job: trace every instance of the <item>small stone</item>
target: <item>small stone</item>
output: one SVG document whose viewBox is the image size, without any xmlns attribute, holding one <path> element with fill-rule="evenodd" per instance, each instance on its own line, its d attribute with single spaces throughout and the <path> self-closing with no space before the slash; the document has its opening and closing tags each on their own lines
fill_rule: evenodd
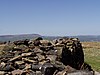
<svg viewBox="0 0 100 75">
<path fill-rule="evenodd" d="M 14 62 L 18 65 L 24 64 L 24 62 L 22 61 L 16 61 Z"/>
<path fill-rule="evenodd" d="M 54 73 L 56 69 L 53 65 L 49 63 L 45 63 L 45 65 L 44 63 L 41 69 L 42 74 L 45 75 L 53 75 L 53 73 Z"/>
<path fill-rule="evenodd" d="M 34 53 L 30 52 L 28 53 L 22 53 L 21 55 L 22 57 L 26 57 L 32 55 Z"/>
<path fill-rule="evenodd" d="M 15 69 L 12 65 L 8 64 L 3 68 L 3 71 L 11 71 Z"/>
<path fill-rule="evenodd" d="M 9 60 L 10 61 L 14 61 L 22 57 L 22 56 L 19 55 Z"/>
<path fill-rule="evenodd" d="M 23 69 L 26 70 L 31 69 L 31 64 L 25 64 L 26 67 Z"/>
<path fill-rule="evenodd" d="M 0 75 L 5 75 L 7 73 L 4 71 L 0 71 Z"/>
<path fill-rule="evenodd" d="M 35 46 L 39 46 L 41 44 L 40 41 L 41 40 L 35 40 L 34 43 Z"/>
<path fill-rule="evenodd" d="M 36 75 L 36 72 L 31 70 L 26 70 L 26 73 L 22 75 Z"/>
<path fill-rule="evenodd" d="M 38 63 L 42 65 L 45 63 L 49 62 L 51 60 L 46 61 L 48 60 L 43 60 Z"/>
<path fill-rule="evenodd" d="M 0 66 L 0 70 L 6 65 L 6 63 L 2 62 L 1 62 Z"/>
<path fill-rule="evenodd" d="M 21 59 L 25 62 L 33 63 L 36 63 L 36 61 L 25 58 L 23 58 Z"/>
<path fill-rule="evenodd" d="M 49 59 L 51 62 L 55 62 L 57 57 L 56 55 L 46 55 L 47 58 L 45 59 Z"/>
<path fill-rule="evenodd" d="M 37 65 L 32 64 L 31 67 L 32 70 L 39 70 L 37 71 L 41 70 L 42 65 L 41 64 L 37 64 Z"/>
<path fill-rule="evenodd" d="M 12 75 L 20 75 L 25 71 L 21 70 L 18 70 L 20 69 L 12 71 Z"/>
<path fill-rule="evenodd" d="M 45 60 L 45 57 L 43 55 L 39 54 L 37 54 L 38 58 L 38 62 L 39 61 Z"/>
<path fill-rule="evenodd" d="M 42 75 L 41 71 L 36 71 L 36 75 Z"/>
<path fill-rule="evenodd" d="M 52 45 L 49 40 L 40 40 L 41 45 L 44 46 L 48 46 Z"/>
</svg>

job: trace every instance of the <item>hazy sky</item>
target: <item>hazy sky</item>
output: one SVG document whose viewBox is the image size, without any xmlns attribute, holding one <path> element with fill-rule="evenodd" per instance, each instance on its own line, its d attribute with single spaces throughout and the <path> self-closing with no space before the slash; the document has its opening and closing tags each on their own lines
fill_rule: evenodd
<svg viewBox="0 0 100 75">
<path fill-rule="evenodd" d="M 36 34 L 53 36 L 54 35 L 59 35 L 63 36 L 70 35 L 100 35 L 100 0 L 0 0 L 0 35 L 21 34 L 34 33 Z"/>
</svg>

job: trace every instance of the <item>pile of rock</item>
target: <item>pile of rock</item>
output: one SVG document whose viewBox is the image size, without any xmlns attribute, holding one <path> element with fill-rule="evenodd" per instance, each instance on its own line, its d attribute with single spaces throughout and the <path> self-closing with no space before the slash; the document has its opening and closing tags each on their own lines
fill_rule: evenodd
<svg viewBox="0 0 100 75">
<path fill-rule="evenodd" d="M 29 39 L 23 40 L 22 40 L 11 42 L 5 45 L 4 49 L 1 51 L 0 60 L 0 75 L 77 75 L 76 72 L 79 72 L 84 74 L 85 71 L 86 73 L 86 75 L 91 75 L 93 71 L 92 72 L 91 66 L 87 65 L 89 64 L 84 63 L 84 55 L 82 47 L 80 41 L 79 42 L 78 38 L 62 38 L 51 41 L 47 40 L 43 40 L 40 36 L 39 38 L 32 40 L 27 40 Z"/>
</svg>

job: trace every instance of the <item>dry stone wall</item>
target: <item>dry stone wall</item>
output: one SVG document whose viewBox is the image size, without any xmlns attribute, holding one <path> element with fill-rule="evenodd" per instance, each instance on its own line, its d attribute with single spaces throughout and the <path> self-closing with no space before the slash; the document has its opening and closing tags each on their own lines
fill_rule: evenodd
<svg viewBox="0 0 100 75">
<path fill-rule="evenodd" d="M 91 66 L 85 63 L 84 62 L 84 55 L 83 51 L 82 46 L 78 38 L 61 38 L 53 40 L 54 41 L 45 40 L 42 38 L 40 37 L 33 40 L 26 39 L 24 40 L 20 40 L 12 42 L 7 43 L 1 51 L 0 56 L 0 75 L 78 75 L 75 73 L 84 73 L 80 75 L 84 75 L 85 72 L 87 75 L 93 74 L 93 69 L 92 71 Z"/>
</svg>

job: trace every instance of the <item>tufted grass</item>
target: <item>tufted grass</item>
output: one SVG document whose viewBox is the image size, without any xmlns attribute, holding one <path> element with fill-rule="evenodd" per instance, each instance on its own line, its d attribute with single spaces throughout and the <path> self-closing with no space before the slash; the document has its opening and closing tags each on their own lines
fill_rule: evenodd
<svg viewBox="0 0 100 75">
<path fill-rule="evenodd" d="M 85 58 L 85 62 L 86 62 L 91 65 L 93 69 L 100 72 L 100 42 L 82 42 L 84 53 L 85 57 L 83 58 Z"/>
</svg>

